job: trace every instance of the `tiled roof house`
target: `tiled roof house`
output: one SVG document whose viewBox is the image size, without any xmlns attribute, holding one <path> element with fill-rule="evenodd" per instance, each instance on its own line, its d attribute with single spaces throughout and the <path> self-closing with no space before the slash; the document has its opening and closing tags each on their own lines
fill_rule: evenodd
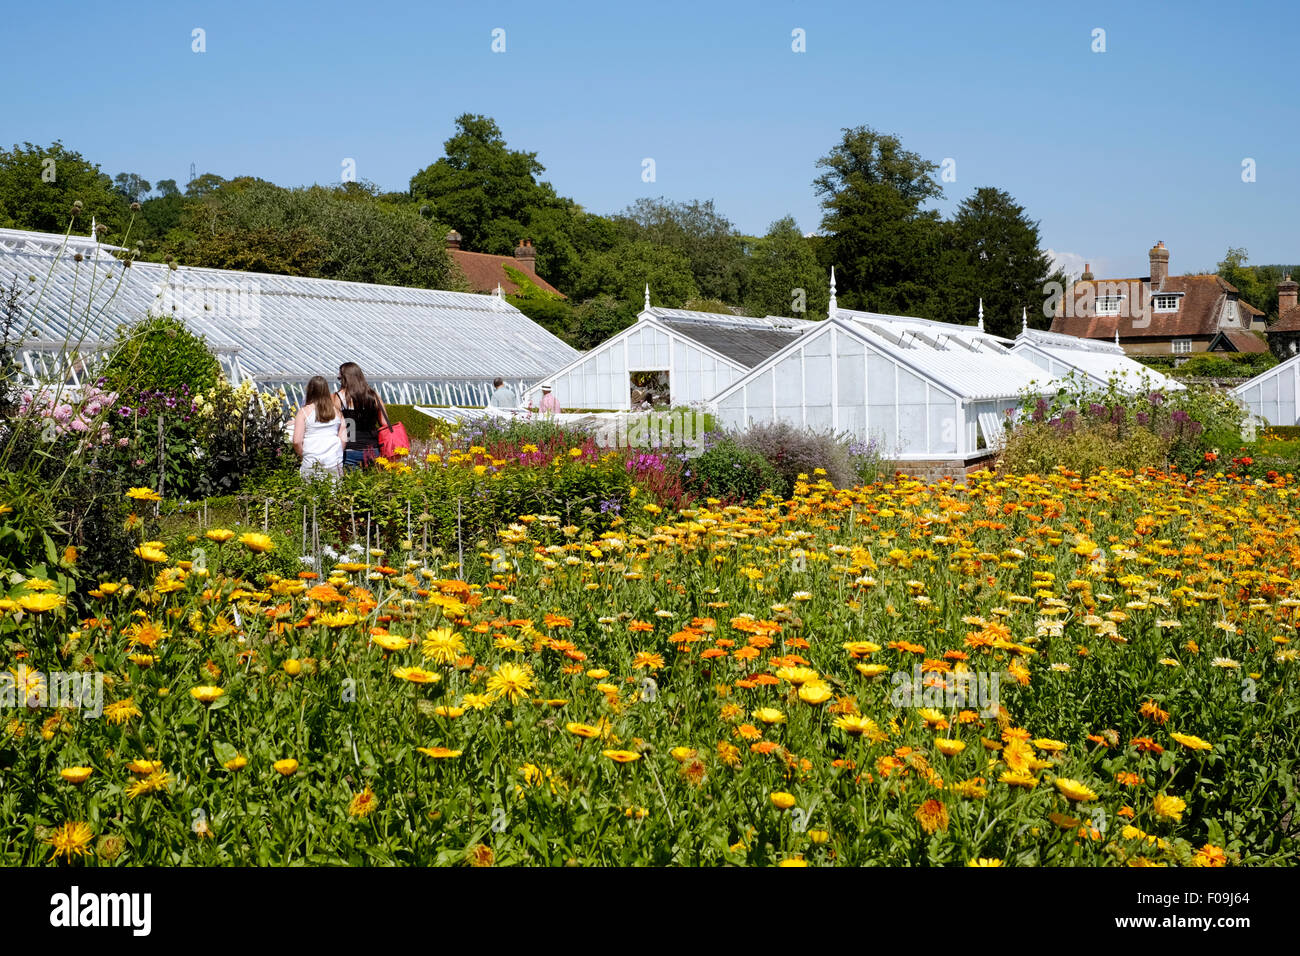
<svg viewBox="0 0 1300 956">
<path fill-rule="evenodd" d="M 473 293 L 494 293 L 499 286 L 504 294 L 514 294 L 520 291 L 520 286 L 506 273 L 506 266 L 522 273 L 539 288 L 557 295 L 563 295 L 536 273 L 536 250 L 531 240 L 520 240 L 512 256 L 471 252 L 460 248 L 462 236 L 453 230 L 446 235 L 446 249 L 455 264 L 465 276 Z"/>
<path fill-rule="evenodd" d="M 1270 346 L 1275 355 L 1282 359 L 1287 359 L 1300 353 L 1300 307 L 1297 303 L 1297 295 L 1300 285 L 1287 273 L 1282 282 L 1278 284 L 1279 318 L 1267 331 Z"/>
<path fill-rule="evenodd" d="M 1237 288 L 1216 274 L 1169 276 L 1169 252 L 1161 241 L 1149 251 L 1150 275 L 1138 278 L 1096 279 L 1087 265 L 1083 274 L 1058 305 L 1050 331 L 1088 339 L 1117 340 L 1129 354 L 1185 354 L 1208 351 L 1235 352 L 1268 352 L 1268 346 L 1258 332 L 1264 331 L 1264 313 L 1240 299 Z"/>
</svg>

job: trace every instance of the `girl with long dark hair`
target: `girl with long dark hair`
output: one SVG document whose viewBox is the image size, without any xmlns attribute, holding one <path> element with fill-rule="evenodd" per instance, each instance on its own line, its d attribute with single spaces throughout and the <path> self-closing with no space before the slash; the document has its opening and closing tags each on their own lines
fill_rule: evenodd
<svg viewBox="0 0 1300 956">
<path fill-rule="evenodd" d="M 338 409 L 347 422 L 347 440 L 344 451 L 343 468 L 351 470 L 368 464 L 378 456 L 379 450 L 378 434 L 380 427 L 389 425 L 385 406 L 378 394 L 366 381 L 363 371 L 356 363 L 349 362 L 339 366 L 339 389 L 334 397 Z"/>
<path fill-rule="evenodd" d="M 344 457 L 344 448 L 347 438 L 345 420 L 332 399 L 327 380 L 318 374 L 308 381 L 305 403 L 294 418 L 293 446 L 301 459 L 300 472 L 306 480 L 323 473 L 334 478 L 341 476 Z"/>
</svg>

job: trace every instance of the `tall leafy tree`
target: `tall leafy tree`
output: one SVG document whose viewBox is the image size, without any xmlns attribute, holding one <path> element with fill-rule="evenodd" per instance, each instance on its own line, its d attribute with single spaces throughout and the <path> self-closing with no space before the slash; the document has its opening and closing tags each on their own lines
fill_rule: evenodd
<svg viewBox="0 0 1300 956">
<path fill-rule="evenodd" d="M 142 201 L 152 190 L 152 185 L 136 173 L 125 173 L 120 173 L 114 178 L 115 188 L 130 202 Z"/>
<path fill-rule="evenodd" d="M 945 230 L 938 280 L 929 308 L 930 317 L 953 322 L 974 322 L 982 298 L 987 331 L 1012 337 L 1020 331 L 1022 314 L 1027 313 L 1031 327 L 1044 328 L 1051 322 L 1043 313 L 1044 284 L 1054 279 L 1064 285 L 1065 277 L 1056 273 L 1047 254 L 1040 247 L 1039 226 L 1007 192 L 991 187 L 981 187 L 961 203 Z"/>
<path fill-rule="evenodd" d="M 87 234 L 92 219 L 108 227 L 107 241 L 122 241 L 130 217 L 129 200 L 115 190 L 112 179 L 80 154 L 57 141 L 46 148 L 27 143 L 7 151 L 0 150 L 0 227 L 59 233 L 68 229 L 74 202 L 82 202 L 81 215 L 72 227 L 74 232 Z"/>
<path fill-rule="evenodd" d="M 713 201 L 672 202 L 661 197 L 657 199 L 643 198 L 638 200 L 617 217 L 629 239 L 644 241 L 675 250 L 686 259 L 699 292 L 703 297 L 730 302 L 739 302 L 741 277 L 744 269 L 744 253 L 741 239 L 732 223 L 715 209 Z"/>
<path fill-rule="evenodd" d="M 793 217 L 785 216 L 771 224 L 767 233 L 749 244 L 750 252 L 746 266 L 744 303 L 746 313 L 754 315 L 780 315 L 798 318 L 824 318 L 828 302 L 828 276 L 823 274 L 809 240 L 801 234 Z"/>
<path fill-rule="evenodd" d="M 933 175 L 938 166 L 903 148 L 898 138 L 863 126 L 844 129 L 842 141 L 816 163 L 823 172 L 812 182 L 823 209 L 822 229 L 829 234 L 821 250 L 837 271 L 839 304 L 844 307 L 899 312 L 917 312 L 924 308 L 935 280 L 934 268 L 942 238 L 937 211 L 922 209 L 924 203 L 943 194 Z"/>
<path fill-rule="evenodd" d="M 537 178 L 545 171 L 536 153 L 509 149 L 497 123 L 489 117 L 466 113 L 456 119 L 456 131 L 444 144 L 445 155 L 413 176 L 409 185 L 413 199 L 429 204 L 434 218 L 449 225 L 462 235 L 464 249 L 507 254 L 522 235 L 531 210 L 556 203 L 553 187 Z"/>
</svg>

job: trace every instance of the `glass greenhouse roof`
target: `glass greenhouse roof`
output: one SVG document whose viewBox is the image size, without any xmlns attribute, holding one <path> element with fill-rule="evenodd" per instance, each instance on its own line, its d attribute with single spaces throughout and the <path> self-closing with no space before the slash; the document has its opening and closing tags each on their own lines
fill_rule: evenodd
<svg viewBox="0 0 1300 956">
<path fill-rule="evenodd" d="M 577 357 L 578 352 L 497 296 L 263 274 L 138 262 L 126 267 L 111 254 L 113 248 L 88 239 L 0 229 L 0 282 L 6 289 L 15 277 L 23 296 L 24 340 L 37 365 L 69 350 L 85 354 L 102 349 L 118 327 L 151 315 L 173 315 L 206 339 L 234 381 L 250 379 L 266 390 L 284 384 L 292 393 L 300 390 L 311 375 L 322 374 L 332 381 L 341 362 L 356 361 L 387 400 L 427 404 L 484 404 L 494 376 L 527 385 Z"/>
</svg>

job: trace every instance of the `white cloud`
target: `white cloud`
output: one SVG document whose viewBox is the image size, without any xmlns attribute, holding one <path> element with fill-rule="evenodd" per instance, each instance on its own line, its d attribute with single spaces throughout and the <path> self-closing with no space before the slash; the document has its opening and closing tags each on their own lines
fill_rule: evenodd
<svg viewBox="0 0 1300 956">
<path fill-rule="evenodd" d="M 1077 279 L 1084 271 L 1086 263 L 1084 257 L 1076 253 L 1064 251 L 1058 251 L 1048 248 L 1046 252 L 1054 269 L 1061 269 L 1070 278 Z M 1095 275 L 1097 270 L 1093 270 Z"/>
</svg>

